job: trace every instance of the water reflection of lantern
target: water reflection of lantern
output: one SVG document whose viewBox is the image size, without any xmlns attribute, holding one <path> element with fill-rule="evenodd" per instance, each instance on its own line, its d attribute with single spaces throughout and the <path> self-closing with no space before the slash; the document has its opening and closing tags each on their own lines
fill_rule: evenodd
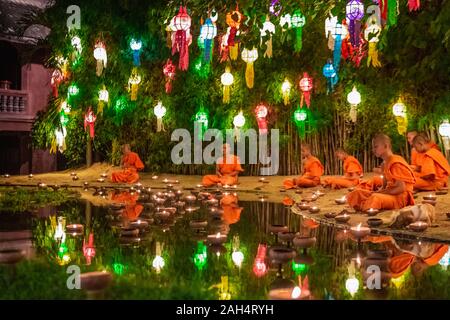
<svg viewBox="0 0 450 320">
<path fill-rule="evenodd" d="M 253 270 L 254 274 L 258 277 L 260 277 L 264 276 L 267 272 L 267 266 L 265 262 L 267 247 L 267 246 L 263 244 L 259 244 L 257 254 L 255 258 L 253 266 Z"/>
<path fill-rule="evenodd" d="M 439 129 L 439 133 L 443 139 L 444 145 L 445 150 L 450 150 L 450 124 L 448 120 L 446 119 L 440 124 Z"/>
<path fill-rule="evenodd" d="M 355 86 L 354 86 L 352 90 L 347 96 L 347 100 L 350 104 L 351 106 L 350 113 L 349 113 L 351 121 L 355 123 L 357 119 L 357 107 L 361 101 L 361 96 L 359 92 L 357 90 Z"/>
<path fill-rule="evenodd" d="M 294 13 L 291 18 L 291 24 L 294 29 L 295 27 L 296 35 L 296 41 L 294 47 L 294 51 L 297 52 L 301 51 L 302 47 L 302 29 L 306 22 L 306 18 L 305 17 L 301 12 L 301 11 L 297 9 Z"/>
<path fill-rule="evenodd" d="M 231 299 L 231 295 L 229 291 L 229 285 L 228 276 L 221 276 L 220 294 L 219 297 L 220 300 L 229 300 Z"/>
<path fill-rule="evenodd" d="M 130 76 L 128 81 L 129 87 L 129 91 L 131 92 L 131 96 L 130 100 L 132 101 L 136 101 L 137 99 L 137 97 L 138 87 L 141 81 L 141 77 L 138 72 L 137 69 L 138 68 L 133 68 L 133 69 Z"/>
<path fill-rule="evenodd" d="M 307 106 L 310 107 L 310 101 L 311 91 L 313 87 L 313 81 L 311 77 L 309 76 L 307 72 L 304 72 L 302 78 L 299 83 L 299 86 L 303 94 L 302 95 L 302 100 L 303 102 L 303 97 Z M 302 107 L 302 102 L 301 102 L 300 106 Z"/>
<path fill-rule="evenodd" d="M 234 236 L 233 239 L 233 247 L 232 260 L 236 267 L 240 268 L 244 259 L 244 255 L 240 250 L 239 248 L 240 246 L 239 236 Z"/>
<path fill-rule="evenodd" d="M 66 221 L 65 217 L 60 217 L 62 216 L 58 217 L 58 223 L 56 226 L 54 237 L 55 240 L 64 242 L 65 238 L 65 229 Z"/>
<path fill-rule="evenodd" d="M 198 270 L 203 270 L 207 263 L 207 248 L 205 244 L 201 241 L 198 241 L 197 243 L 197 247 L 196 252 L 193 259 L 194 263 Z"/>
<path fill-rule="evenodd" d="M 166 113 L 166 108 L 163 106 L 161 101 L 158 101 L 157 105 L 154 108 L 154 114 L 157 118 L 157 132 L 162 132 L 160 131 L 164 130 L 162 119 Z"/>
<path fill-rule="evenodd" d="M 163 68 L 163 72 L 166 79 L 165 89 L 166 93 L 170 93 L 172 89 L 172 81 L 174 80 L 176 72 L 176 68 L 174 64 L 172 62 L 169 58 Z"/>
<path fill-rule="evenodd" d="M 283 97 L 283 101 L 284 105 L 290 104 L 289 103 L 290 92 L 292 85 L 287 78 L 285 79 L 281 86 L 281 92 Z"/>
<path fill-rule="evenodd" d="M 105 45 L 102 41 L 98 41 L 95 45 L 94 52 L 94 57 L 97 61 L 96 71 L 96 75 L 99 76 L 102 74 L 104 68 L 106 68 L 107 62 L 107 55 Z"/>
<path fill-rule="evenodd" d="M 360 40 L 360 28 L 361 24 L 360 20 L 364 17 L 364 6 L 360 0 L 350 0 L 346 6 L 346 16 L 350 22 L 349 26 L 350 40 L 353 46 L 358 48 Z"/>
<path fill-rule="evenodd" d="M 406 106 L 405 105 L 399 97 L 399 100 L 394 105 L 392 109 L 393 111 L 394 116 L 396 117 L 398 133 L 401 134 L 405 134 L 407 130 Z"/>
<path fill-rule="evenodd" d="M 450 263 L 450 247 L 448 250 L 440 260 L 439 263 L 444 270 L 448 270 L 447 269 Z"/>
<path fill-rule="evenodd" d="M 259 104 L 255 109 L 255 112 L 259 130 L 259 134 L 261 135 L 269 133 L 268 132 L 267 120 L 266 118 L 268 114 L 268 107 L 263 104 Z"/>
<path fill-rule="evenodd" d="M 246 70 L 245 75 L 247 87 L 251 89 L 254 85 L 254 62 L 257 60 L 258 56 L 258 52 L 256 48 L 254 48 L 250 50 L 245 48 L 242 52 L 241 56 L 244 62 L 246 62 Z"/>
<path fill-rule="evenodd" d="M 133 64 L 136 66 L 140 66 L 140 51 L 142 47 L 142 43 L 140 40 L 132 39 L 130 41 L 130 48 L 132 49 L 133 53 Z"/>
<path fill-rule="evenodd" d="M 93 233 L 90 233 L 89 235 L 88 242 L 85 241 L 85 239 L 83 239 L 83 255 L 85 256 L 86 260 L 86 265 L 90 265 L 92 260 L 92 258 L 94 258 L 96 254 L 96 252 L 94 244 L 94 237 Z"/>
<path fill-rule="evenodd" d="M 230 72 L 230 70 L 228 67 L 224 70 L 226 71 L 221 75 L 221 82 L 223 86 L 223 103 L 229 103 L 230 101 L 230 97 L 231 85 L 232 85 L 234 81 L 234 77 L 233 76 Z"/>
<path fill-rule="evenodd" d="M 203 60 L 206 62 L 210 62 L 211 58 L 211 54 L 213 46 L 213 41 L 214 39 L 217 35 L 217 28 L 210 18 L 205 19 L 205 24 L 202 25 L 200 31 L 200 39 L 203 43 L 202 44 L 204 49 L 204 53 Z"/>
<path fill-rule="evenodd" d="M 161 242 L 156 242 L 156 255 L 152 263 L 153 268 L 155 269 L 157 273 L 160 273 L 162 268 L 165 266 L 165 262 L 162 256 L 162 247 L 160 243 Z"/>
<path fill-rule="evenodd" d="M 353 297 L 355 295 L 359 288 L 359 281 L 355 276 L 355 271 L 356 273 L 355 266 L 355 261 L 352 261 L 349 266 L 348 268 L 348 272 L 349 276 L 345 284 L 346 289 L 350 294 Z"/>
</svg>

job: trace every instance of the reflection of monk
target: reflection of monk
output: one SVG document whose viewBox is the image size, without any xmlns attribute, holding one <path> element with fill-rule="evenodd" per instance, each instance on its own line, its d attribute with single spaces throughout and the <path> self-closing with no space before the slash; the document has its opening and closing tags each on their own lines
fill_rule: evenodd
<svg viewBox="0 0 450 320">
<path fill-rule="evenodd" d="M 217 160 L 216 171 L 216 175 L 205 175 L 202 180 L 202 184 L 207 187 L 213 186 L 217 184 L 224 185 L 233 185 L 237 184 L 238 180 L 238 174 L 243 171 L 244 171 L 241 166 L 239 157 L 234 155 L 230 153 L 231 149 L 229 144 L 223 144 L 223 157 L 221 157 Z"/>
<path fill-rule="evenodd" d="M 383 134 L 379 134 L 374 138 L 372 142 L 375 155 L 382 158 L 384 162 L 383 167 L 383 173 L 386 180 L 386 187 L 374 192 L 358 188 L 347 195 L 348 204 L 353 208 L 359 210 L 366 211 L 371 208 L 378 209 L 399 209 L 409 205 L 414 205 L 414 200 L 412 194 L 415 178 L 413 173 L 406 161 L 400 156 L 393 154 L 391 147 L 391 142 L 390 138 Z"/>
<path fill-rule="evenodd" d="M 303 173 L 300 177 L 292 179 L 287 179 L 283 181 L 284 189 L 291 189 L 297 187 L 314 187 L 320 185 L 320 178 L 323 174 L 324 170 L 323 166 L 318 158 L 314 157 L 311 153 L 311 146 L 307 144 L 303 144 L 301 148 L 301 152 L 303 159 Z"/>
<path fill-rule="evenodd" d="M 426 138 L 418 134 L 413 140 L 413 146 L 417 153 L 415 170 L 416 182 L 413 188 L 420 190 L 436 190 L 447 186 L 448 177 L 450 172 L 450 167 L 448 162 L 444 155 L 438 150 L 432 148 Z"/>
<path fill-rule="evenodd" d="M 137 202 L 139 195 L 137 194 L 132 194 L 127 191 L 123 191 L 119 193 L 113 192 L 111 200 L 120 203 L 125 204 L 125 208 L 122 214 L 123 218 L 133 221 L 137 219 L 143 210 L 143 206 Z"/>
<path fill-rule="evenodd" d="M 136 183 L 139 179 L 138 171 L 143 169 L 144 165 L 139 157 L 137 153 L 131 152 L 130 147 L 128 144 L 122 146 L 123 154 L 121 162 L 122 171 L 112 172 L 112 182 L 121 183 Z"/>
<path fill-rule="evenodd" d="M 343 148 L 336 149 L 336 157 L 343 162 L 344 177 L 328 177 L 324 179 L 323 185 L 326 187 L 330 187 L 334 189 L 346 188 L 354 186 L 358 184 L 363 171 L 362 167 L 359 161 L 354 157 L 348 154 Z"/>
<path fill-rule="evenodd" d="M 240 216 L 243 209 L 243 208 L 238 206 L 238 200 L 237 196 L 230 194 L 226 195 L 224 195 L 222 199 L 220 201 L 221 206 L 223 210 L 223 218 L 224 220 L 228 225 L 236 223 L 240 220 Z"/>
</svg>

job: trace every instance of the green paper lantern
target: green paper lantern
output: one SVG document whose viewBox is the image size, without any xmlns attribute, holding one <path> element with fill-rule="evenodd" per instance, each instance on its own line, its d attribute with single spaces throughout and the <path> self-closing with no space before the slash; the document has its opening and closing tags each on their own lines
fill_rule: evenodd
<svg viewBox="0 0 450 320">
<path fill-rule="evenodd" d="M 116 101 L 115 106 L 114 106 L 116 111 L 122 111 L 126 109 L 128 104 L 126 98 L 122 96 L 123 97 L 119 97 Z"/>
<path fill-rule="evenodd" d="M 307 271 L 307 265 L 302 263 L 297 263 L 294 261 L 292 261 L 292 269 L 295 273 L 297 275 L 301 274 Z"/>
<path fill-rule="evenodd" d="M 208 117 L 208 113 L 203 110 L 205 109 L 201 108 L 196 114 L 194 120 L 194 122 L 198 124 L 200 129 L 199 133 L 199 137 L 200 139 L 202 138 L 204 133 L 208 128 L 208 124 L 209 122 Z"/>
<path fill-rule="evenodd" d="M 74 83 L 72 84 L 68 87 L 68 96 L 71 97 L 75 96 L 79 94 L 79 87 Z"/>
<path fill-rule="evenodd" d="M 203 269 L 207 264 L 207 247 L 202 243 L 204 242 L 199 241 L 197 244 L 197 249 L 193 259 L 194 263 L 198 270 L 203 270 Z"/>
<path fill-rule="evenodd" d="M 307 109 L 300 108 L 298 107 L 294 113 L 294 121 L 298 129 L 300 135 L 302 139 L 303 138 L 305 137 L 306 127 L 306 122 L 308 119 L 308 114 L 306 110 Z"/>
</svg>

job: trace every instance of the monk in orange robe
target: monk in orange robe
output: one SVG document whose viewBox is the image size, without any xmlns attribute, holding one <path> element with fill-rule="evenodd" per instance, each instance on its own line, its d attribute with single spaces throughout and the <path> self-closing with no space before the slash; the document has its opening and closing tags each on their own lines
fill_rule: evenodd
<svg viewBox="0 0 450 320">
<path fill-rule="evenodd" d="M 238 205 L 238 197 L 232 194 L 226 194 L 228 195 L 224 195 L 220 201 L 221 206 L 223 210 L 223 218 L 225 222 L 229 225 L 236 223 L 240 220 L 240 216 L 243 209 L 243 208 Z"/>
<path fill-rule="evenodd" d="M 303 160 L 303 175 L 297 178 L 284 180 L 283 183 L 285 189 L 290 189 L 298 187 L 314 187 L 320 185 L 320 178 L 324 172 L 324 168 L 319 159 L 315 157 L 311 154 L 311 146 L 307 144 L 303 144 L 301 148 L 301 152 Z"/>
<path fill-rule="evenodd" d="M 230 153 L 231 149 L 229 144 L 223 144 L 223 157 L 221 157 L 217 160 L 216 171 L 216 175 L 205 175 L 202 180 L 203 186 L 208 187 L 216 185 L 236 185 L 238 182 L 238 173 L 244 171 L 241 166 L 239 157 Z"/>
<path fill-rule="evenodd" d="M 427 137 L 426 134 L 422 133 L 418 133 L 417 131 L 411 131 L 407 133 L 407 140 L 409 144 L 411 147 L 411 168 L 415 171 L 420 171 L 420 167 L 422 166 L 423 158 L 423 153 L 418 152 L 414 146 L 413 141 L 416 136 L 421 136 L 426 139 L 427 143 L 428 144 L 430 148 L 437 149 L 435 150 L 440 151 L 440 149 L 438 145 Z"/>
<path fill-rule="evenodd" d="M 131 152 L 129 144 L 126 144 L 122 146 L 123 154 L 121 162 L 121 166 L 123 170 L 111 173 L 112 182 L 117 183 L 135 183 L 139 180 L 139 176 L 138 171 L 143 169 L 144 165 L 139 157 L 137 153 Z"/>
<path fill-rule="evenodd" d="M 450 171 L 450 166 L 445 156 L 441 152 L 430 146 L 430 145 L 426 138 L 418 134 L 413 141 L 414 148 L 420 156 L 420 163 L 417 163 L 416 170 L 414 173 L 416 177 L 416 182 L 414 186 L 415 189 L 427 191 L 441 189 L 439 188 L 447 187 L 448 178 Z"/>
<path fill-rule="evenodd" d="M 343 148 L 338 148 L 335 153 L 336 157 L 343 162 L 344 177 L 328 177 L 324 179 L 323 185 L 326 187 L 330 187 L 334 189 L 347 188 L 358 185 L 363 171 L 363 169 L 359 161 L 354 157 L 349 155 Z"/>
<path fill-rule="evenodd" d="M 414 201 L 412 193 L 415 180 L 414 174 L 406 161 L 400 156 L 393 154 L 391 147 L 391 141 L 389 137 L 383 134 L 379 134 L 372 140 L 373 150 L 376 156 L 384 159 L 383 172 L 386 182 L 386 187 L 375 192 L 358 188 L 347 195 L 348 204 L 353 208 L 357 210 L 366 211 L 371 208 L 378 209 L 399 209 L 409 205 L 413 205 Z"/>
</svg>

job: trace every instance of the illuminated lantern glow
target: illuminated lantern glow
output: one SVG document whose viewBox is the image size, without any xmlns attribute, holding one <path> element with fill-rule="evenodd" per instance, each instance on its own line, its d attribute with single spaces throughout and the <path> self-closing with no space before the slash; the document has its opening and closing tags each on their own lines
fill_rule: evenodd
<svg viewBox="0 0 450 320">
<path fill-rule="evenodd" d="M 289 103 L 290 92 L 292 85 L 287 78 L 285 79 L 281 86 L 281 92 L 283 97 L 283 101 L 284 105 L 290 104 Z"/>
<path fill-rule="evenodd" d="M 449 249 L 440 260 L 439 263 L 444 270 L 448 270 L 447 269 L 450 264 L 450 249 Z"/>
<path fill-rule="evenodd" d="M 446 119 L 440 124 L 439 129 L 439 133 L 443 139 L 444 145 L 445 150 L 450 150 L 450 124 L 448 120 Z"/>
<path fill-rule="evenodd" d="M 407 129 L 407 124 L 406 107 L 404 103 L 403 103 L 401 99 L 399 99 L 394 105 L 392 108 L 394 116 L 396 117 L 398 133 L 402 135 L 406 133 Z"/>
<path fill-rule="evenodd" d="M 254 48 L 250 50 L 245 48 L 242 52 L 241 56 L 244 62 L 246 62 L 246 70 L 245 75 L 247 87 L 251 89 L 254 85 L 254 62 L 257 60 L 258 56 L 258 52 L 256 48 Z"/>
<path fill-rule="evenodd" d="M 231 60 L 237 60 L 239 51 L 239 45 L 236 40 L 236 37 L 241 24 L 245 19 L 245 17 L 239 10 L 238 5 L 236 5 L 236 9 L 233 11 L 227 13 L 226 18 L 226 22 L 229 28 L 227 31 L 226 39 L 227 43 L 226 44 Z"/>
<path fill-rule="evenodd" d="M 398 4 L 398 0 L 387 0 L 385 1 L 380 1 L 379 3 L 382 14 L 383 21 L 384 20 L 385 20 L 388 26 L 392 26 L 396 25 L 397 21 Z"/>
<path fill-rule="evenodd" d="M 420 0 L 408 0 L 408 7 L 410 12 L 413 11 L 418 11 L 420 8 Z"/>
<path fill-rule="evenodd" d="M 331 60 L 328 60 L 328 61 L 324 66 L 322 71 L 324 76 L 327 78 L 327 93 L 329 93 L 333 91 L 334 86 L 337 82 L 338 80 L 338 76 L 336 71 L 332 63 L 331 64 Z"/>
<path fill-rule="evenodd" d="M 137 68 L 133 68 L 132 72 L 128 81 L 129 89 L 129 90 L 131 93 L 130 101 L 136 101 L 137 99 L 138 87 L 141 81 L 141 77 L 139 74 L 137 70 Z"/>
<path fill-rule="evenodd" d="M 176 72 L 176 68 L 174 64 L 172 62 L 169 58 L 163 68 L 163 72 L 166 79 L 165 90 L 167 94 L 171 93 L 172 89 L 172 81 L 174 80 Z"/>
<path fill-rule="evenodd" d="M 290 14 L 285 14 L 280 17 L 280 26 L 282 27 L 282 31 L 284 32 L 292 27 L 292 21 L 291 23 L 292 18 Z"/>
<path fill-rule="evenodd" d="M 69 75 L 68 66 L 68 59 L 61 56 L 57 56 L 55 59 L 57 63 L 59 69 L 61 70 L 63 78 L 66 79 L 67 79 Z"/>
<path fill-rule="evenodd" d="M 295 111 L 293 115 L 294 117 L 294 121 L 297 127 L 301 138 L 303 138 L 305 137 L 306 129 L 306 122 L 308 118 L 308 115 L 306 110 L 302 108 L 298 107 Z"/>
<path fill-rule="evenodd" d="M 346 289 L 350 294 L 353 297 L 357 292 L 359 288 L 359 280 L 354 277 L 352 277 L 347 279 L 345 284 L 346 288 Z"/>
<path fill-rule="evenodd" d="M 74 49 L 74 51 L 72 55 L 72 61 L 74 61 L 78 59 L 81 55 L 82 51 L 81 39 L 77 36 L 75 36 L 71 38 L 71 44 Z"/>
<path fill-rule="evenodd" d="M 107 91 L 105 86 L 103 84 L 103 87 L 100 91 L 99 89 L 98 98 L 99 102 L 98 107 L 98 112 L 100 113 L 104 112 L 103 111 L 104 104 L 107 104 L 109 100 L 109 92 Z"/>
<path fill-rule="evenodd" d="M 118 275 L 122 275 L 124 273 L 125 269 L 126 269 L 124 265 L 120 263 L 114 263 L 113 266 L 113 272 Z"/>
<path fill-rule="evenodd" d="M 354 86 L 352 90 L 347 96 L 347 100 L 350 104 L 351 106 L 350 113 L 349 115 L 352 122 L 355 123 L 357 119 L 357 106 L 360 104 L 361 100 L 361 96 L 359 92 L 357 90 L 355 86 Z"/>
<path fill-rule="evenodd" d="M 294 261 L 292 261 L 292 269 L 296 275 L 298 275 L 307 271 L 307 265 L 302 263 L 297 263 Z"/>
<path fill-rule="evenodd" d="M 68 113 L 70 113 L 71 109 L 66 100 L 63 100 L 60 105 L 60 110 L 67 114 Z"/>
<path fill-rule="evenodd" d="M 83 239 L 83 254 L 86 259 L 86 265 L 90 265 L 92 261 L 96 254 L 96 252 L 94 244 L 94 234 L 92 233 L 90 233 L 88 238 L 88 242 L 85 241 L 85 239 Z"/>
<path fill-rule="evenodd" d="M 60 152 L 63 153 L 66 149 L 65 137 L 67 136 L 67 131 L 65 126 L 60 127 L 62 128 L 57 128 L 54 133 L 55 135 L 55 142 L 50 151 L 50 153 L 56 153 L 56 146 Z"/>
<path fill-rule="evenodd" d="M 223 103 L 228 103 L 230 102 L 230 98 L 231 86 L 232 85 L 234 81 L 234 77 L 233 76 L 230 72 L 230 70 L 228 67 L 224 70 L 226 71 L 221 75 L 221 82 L 223 86 Z"/>
<path fill-rule="evenodd" d="M 340 65 L 341 56 L 342 40 L 346 38 L 348 34 L 348 31 L 345 25 L 339 23 L 335 23 L 332 28 L 331 31 L 331 37 L 333 38 L 333 42 L 334 46 L 333 49 L 333 65 L 336 71 L 337 72 L 338 72 Z"/>
<path fill-rule="evenodd" d="M 295 27 L 296 35 L 296 41 L 294 47 L 294 51 L 296 52 L 300 52 L 302 48 L 302 29 L 306 22 L 306 18 L 298 8 L 294 13 L 291 18 L 291 24 L 294 29 Z"/>
<path fill-rule="evenodd" d="M 334 50 L 334 47 L 335 43 L 333 34 L 335 33 L 335 27 L 338 22 L 337 17 L 332 14 L 333 13 L 329 12 L 329 16 L 325 19 L 325 36 L 328 40 L 328 47 L 330 50 Z"/>
<path fill-rule="evenodd" d="M 57 241 L 61 241 L 64 242 L 65 240 L 65 235 L 66 237 L 65 230 L 66 221 L 65 217 L 58 217 L 58 222 L 55 229 L 54 239 Z"/>
<path fill-rule="evenodd" d="M 311 91 L 313 87 L 313 79 L 309 76 L 307 72 L 304 72 L 302 78 L 299 82 L 299 86 L 302 92 L 302 100 L 300 105 L 302 108 L 303 103 L 303 99 L 304 99 L 307 106 L 310 107 L 311 95 Z"/>
<path fill-rule="evenodd" d="M 99 76 L 102 74 L 104 68 L 106 68 L 107 64 L 107 54 L 105 44 L 101 41 L 97 41 L 94 48 L 94 57 L 97 61 L 96 71 L 96 75 Z"/>
<path fill-rule="evenodd" d="M 269 36 L 268 40 L 265 42 L 266 48 L 266 50 L 263 56 L 268 58 L 272 58 L 273 54 L 272 43 L 272 37 L 275 32 L 275 25 L 271 22 L 269 16 L 267 15 L 264 23 L 262 29 L 260 29 L 260 45 L 262 45 L 263 37 Z"/>
<path fill-rule="evenodd" d="M 240 139 L 240 132 L 241 128 L 245 125 L 245 118 L 242 111 L 241 111 L 234 117 L 233 121 L 234 129 L 234 137 L 236 141 L 239 141 Z"/>
<path fill-rule="evenodd" d="M 267 120 L 266 118 L 268 114 L 268 107 L 263 104 L 258 104 L 260 105 L 256 106 L 255 111 L 257 121 L 260 135 L 266 134 L 268 133 L 268 129 Z"/>
<path fill-rule="evenodd" d="M 161 101 L 158 101 L 157 105 L 154 108 L 154 114 L 157 118 L 157 132 L 165 131 L 164 128 L 162 120 L 166 113 L 166 108 L 163 106 Z"/>
<path fill-rule="evenodd" d="M 349 0 L 346 6 L 346 18 L 350 21 L 349 26 L 350 40 L 353 47 L 358 47 L 360 43 L 360 36 L 361 20 L 364 15 L 364 7 L 363 3 L 359 0 Z"/>
<path fill-rule="evenodd" d="M 117 99 L 115 104 L 114 107 L 117 112 L 119 112 L 125 110 L 127 107 L 127 102 L 126 98 L 122 96 Z"/>
<path fill-rule="evenodd" d="M 71 84 L 68 88 L 68 97 L 70 98 L 79 94 L 79 89 L 77 85 L 75 84 Z"/>
<path fill-rule="evenodd" d="M 231 299 L 231 295 L 229 292 L 229 285 L 228 276 L 221 276 L 221 281 L 219 299 L 222 300 L 229 300 Z"/>
<path fill-rule="evenodd" d="M 86 130 L 86 127 L 89 127 L 89 130 L 90 138 L 94 138 L 95 134 L 95 128 L 94 130 L 95 122 L 97 118 L 92 110 L 92 109 L 90 106 L 84 116 L 84 130 Z"/>
<path fill-rule="evenodd" d="M 59 85 L 64 79 L 62 72 L 58 69 L 55 69 L 52 74 L 51 79 L 51 83 L 53 95 L 56 99 L 58 96 L 58 89 Z"/>
<path fill-rule="evenodd" d="M 200 36 L 201 42 L 203 43 L 204 53 L 203 59 L 206 63 L 211 61 L 211 53 L 213 49 L 213 41 L 214 39 L 217 35 L 217 26 L 212 22 L 211 18 L 208 18 L 202 26 L 201 25 Z"/>
<path fill-rule="evenodd" d="M 162 250 L 160 242 L 156 242 L 156 253 L 155 257 L 152 262 L 152 265 L 154 269 L 155 269 L 157 273 L 160 273 L 164 266 L 165 266 L 165 262 L 163 257 L 162 256 Z"/>
<path fill-rule="evenodd" d="M 242 263 L 244 259 L 244 256 L 242 252 L 240 251 L 234 251 L 232 254 L 232 260 L 235 266 L 239 268 L 242 266 Z"/>
<path fill-rule="evenodd" d="M 371 65 L 374 67 L 382 67 L 378 57 L 377 44 L 379 41 L 379 37 L 381 33 L 381 25 L 379 25 L 375 16 L 371 16 L 367 21 L 367 26 L 364 32 L 364 36 L 368 43 L 368 53 L 367 66 Z"/>
<path fill-rule="evenodd" d="M 187 70 L 189 65 L 189 46 L 192 42 L 192 35 L 190 34 L 191 20 L 190 16 L 187 13 L 187 8 L 182 6 L 181 5 L 179 11 L 177 15 L 173 17 L 171 24 L 173 28 L 172 39 L 172 55 L 178 52 L 179 54 L 179 61 L 178 68 L 183 71 Z"/>
<path fill-rule="evenodd" d="M 282 9 L 282 7 L 279 0 L 271 0 L 271 3 L 269 7 L 269 12 L 272 14 L 276 16 L 280 16 L 279 15 Z"/>
<path fill-rule="evenodd" d="M 254 274 L 258 277 L 260 277 L 264 276 L 267 272 L 268 271 L 267 266 L 265 262 L 266 256 L 267 246 L 263 244 L 259 244 L 257 254 L 255 258 L 253 266 L 253 270 Z"/>
<path fill-rule="evenodd" d="M 198 270 L 203 270 L 207 264 L 207 248 L 203 242 L 199 241 L 197 243 L 197 247 L 196 252 L 194 255 L 193 261 Z"/>
<path fill-rule="evenodd" d="M 70 261 L 70 256 L 69 259 L 64 259 L 64 257 L 68 251 L 68 249 L 67 244 L 63 241 L 62 241 L 58 249 L 58 256 L 60 260 L 59 264 L 60 263 L 62 266 L 66 261 Z"/>
<path fill-rule="evenodd" d="M 140 66 L 140 51 L 142 47 L 142 43 L 140 40 L 132 39 L 130 41 L 130 47 L 133 52 L 133 64 L 136 66 Z"/>
<path fill-rule="evenodd" d="M 203 136 L 203 134 L 208 128 L 208 124 L 209 120 L 208 119 L 208 114 L 203 110 L 205 109 L 201 108 L 200 109 L 196 114 L 194 118 L 194 126 L 199 128 L 199 139 L 201 140 Z"/>
<path fill-rule="evenodd" d="M 399 277 L 395 278 L 391 278 L 391 280 L 390 280 L 394 285 L 397 289 L 401 287 L 403 284 L 406 278 L 406 274 L 408 273 L 404 273 Z"/>
</svg>

